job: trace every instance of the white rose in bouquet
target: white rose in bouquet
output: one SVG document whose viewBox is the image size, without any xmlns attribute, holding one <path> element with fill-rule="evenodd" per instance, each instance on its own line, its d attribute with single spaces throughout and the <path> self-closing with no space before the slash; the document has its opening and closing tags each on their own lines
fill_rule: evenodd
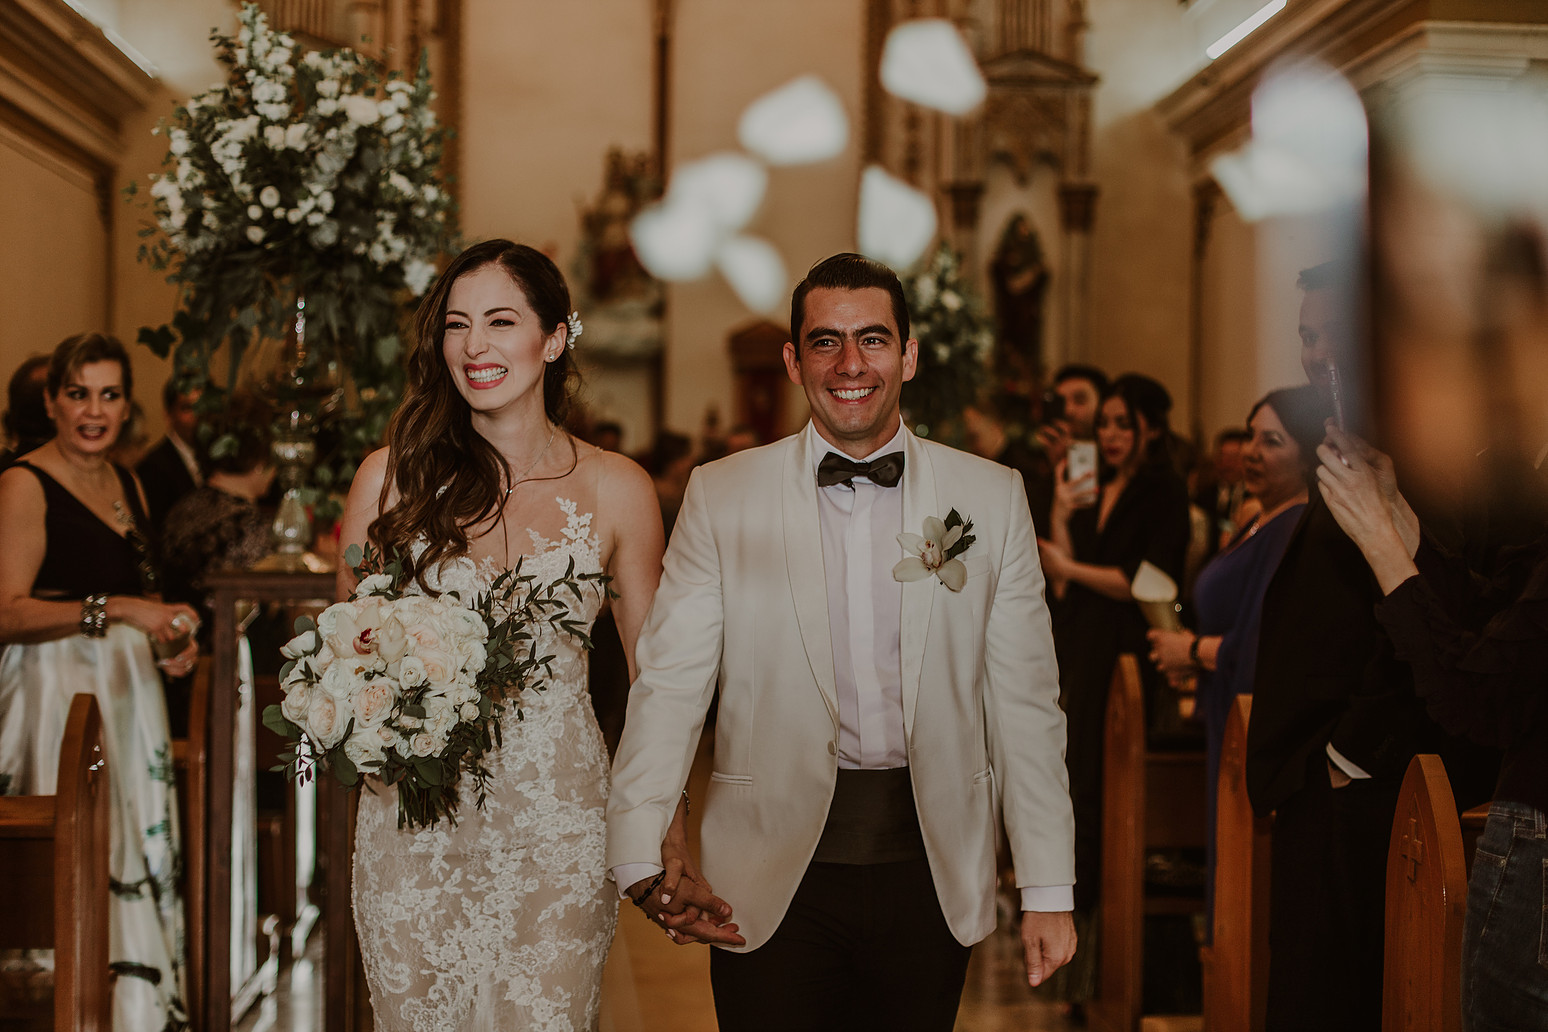
<svg viewBox="0 0 1548 1032">
<path fill-rule="evenodd" d="M 385 679 L 376 679 L 366 683 L 353 697 L 352 702 L 356 728 L 373 728 L 384 722 L 390 715 L 397 701 L 397 693 L 391 683 Z"/>
<path fill-rule="evenodd" d="M 281 704 L 281 711 L 285 718 L 299 725 L 304 725 L 310 708 L 313 689 L 309 684 L 302 682 L 289 687 Z"/>
<path fill-rule="evenodd" d="M 324 750 L 331 749 L 342 740 L 347 723 L 342 706 L 330 695 L 324 692 L 312 694 L 310 705 L 303 726 Z"/>
<path fill-rule="evenodd" d="M 437 750 L 436 740 L 432 735 L 421 730 L 410 738 L 410 750 L 413 756 L 426 757 L 433 755 Z"/>
<path fill-rule="evenodd" d="M 429 683 L 436 685 L 449 685 L 455 681 L 460 665 L 451 657 L 445 653 L 431 650 L 419 651 L 417 656 L 423 664 Z"/>
<path fill-rule="evenodd" d="M 358 730 L 345 742 L 344 749 L 346 757 L 359 768 L 369 768 L 381 765 L 385 759 L 383 744 L 375 729 L 371 729 Z"/>
<path fill-rule="evenodd" d="M 399 681 L 405 689 L 417 688 L 427 683 L 428 677 L 423 660 L 419 656 L 408 655 L 401 660 L 398 669 L 398 677 Z"/>
<path fill-rule="evenodd" d="M 316 630 L 308 630 L 293 638 L 281 648 L 282 655 L 288 659 L 296 660 L 315 652 L 320 648 L 321 639 Z"/>
</svg>

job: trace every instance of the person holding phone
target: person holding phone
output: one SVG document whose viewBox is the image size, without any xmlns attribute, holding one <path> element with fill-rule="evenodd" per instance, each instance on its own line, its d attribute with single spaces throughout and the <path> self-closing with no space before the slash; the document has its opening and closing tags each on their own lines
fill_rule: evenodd
<svg viewBox="0 0 1548 1032">
<path fill-rule="evenodd" d="M 1056 466 L 1049 540 L 1039 540 L 1040 555 L 1052 597 L 1054 638 L 1061 674 L 1061 703 L 1069 722 L 1067 761 L 1076 826 L 1076 929 L 1090 926 L 1100 884 L 1103 739 L 1109 684 L 1119 654 L 1147 655 L 1146 624 L 1130 593 L 1130 583 L 1141 562 L 1148 561 L 1180 581 L 1190 532 L 1187 486 L 1174 470 L 1169 453 L 1171 396 L 1160 383 L 1139 374 L 1124 374 L 1111 383 L 1101 401 L 1095 426 L 1099 461 L 1096 469 L 1073 477 L 1070 454 Z M 1081 1007 L 1094 990 L 1095 951 L 1085 950 L 1057 989 L 1064 1002 Z"/>
</svg>

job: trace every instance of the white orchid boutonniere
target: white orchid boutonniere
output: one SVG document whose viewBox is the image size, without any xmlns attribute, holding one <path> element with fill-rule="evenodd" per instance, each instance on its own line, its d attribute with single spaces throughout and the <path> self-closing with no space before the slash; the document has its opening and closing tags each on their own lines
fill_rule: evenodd
<svg viewBox="0 0 1548 1032">
<path fill-rule="evenodd" d="M 924 519 L 923 536 L 906 532 L 899 534 L 896 539 L 908 554 L 894 566 L 892 572 L 895 580 L 902 582 L 915 581 L 934 574 L 946 587 L 955 592 L 961 590 L 967 580 L 967 567 L 958 557 L 977 540 L 971 533 L 973 522 L 952 509 L 944 519 L 932 516 Z"/>
</svg>

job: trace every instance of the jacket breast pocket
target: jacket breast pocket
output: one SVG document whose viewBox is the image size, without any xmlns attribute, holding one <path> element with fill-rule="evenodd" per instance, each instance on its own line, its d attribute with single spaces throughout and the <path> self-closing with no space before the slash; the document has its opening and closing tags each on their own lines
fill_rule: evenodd
<svg viewBox="0 0 1548 1032">
<path fill-rule="evenodd" d="M 734 786 L 750 786 L 754 783 L 751 775 L 735 774 L 714 771 L 709 775 L 712 782 Z"/>
</svg>

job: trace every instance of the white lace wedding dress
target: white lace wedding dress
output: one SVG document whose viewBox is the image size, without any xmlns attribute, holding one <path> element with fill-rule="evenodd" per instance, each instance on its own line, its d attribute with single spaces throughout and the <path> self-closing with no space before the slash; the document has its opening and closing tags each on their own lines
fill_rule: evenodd
<svg viewBox="0 0 1548 1032">
<path fill-rule="evenodd" d="M 431 830 L 398 830 L 396 791 L 361 792 L 352 890 L 355 918 L 378 1032 L 484 1032 L 490 1030 L 583 1030 L 596 1028 L 604 965 L 616 924 L 618 900 L 604 869 L 607 756 L 587 692 L 587 656 L 577 638 L 543 628 L 538 654 L 555 656 L 546 691 L 521 697 L 522 722 L 510 711 L 503 725 L 503 746 L 490 756 L 491 785 L 484 810 L 477 810 L 469 783 L 464 781 L 456 827 L 443 820 Z M 577 514 L 575 502 L 559 499 L 568 521 L 557 542 L 533 536 L 534 551 L 521 566 L 541 583 L 560 578 L 573 559 L 576 573 L 600 572 L 599 549 L 589 514 Z M 444 563 L 427 580 L 440 591 L 484 592 L 498 572 L 493 563 L 461 559 Z M 590 627 L 601 606 L 600 590 L 582 590 L 581 622 Z"/>
</svg>

